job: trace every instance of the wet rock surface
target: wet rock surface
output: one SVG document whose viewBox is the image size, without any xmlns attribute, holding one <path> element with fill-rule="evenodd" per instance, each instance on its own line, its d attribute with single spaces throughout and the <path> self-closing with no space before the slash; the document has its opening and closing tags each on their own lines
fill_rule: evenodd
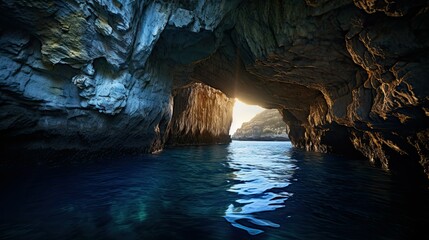
<svg viewBox="0 0 429 240">
<path fill-rule="evenodd" d="M 1 105 L 0 127 L 3 149 L 80 149 L 84 148 L 99 149 L 108 148 L 153 151 L 161 149 L 168 136 L 167 128 L 173 115 L 173 91 L 193 82 L 201 82 L 220 90 L 230 97 L 234 97 L 269 108 L 279 109 L 290 129 L 289 136 L 294 145 L 313 151 L 350 153 L 356 149 L 373 162 L 393 171 L 408 171 L 417 174 L 429 173 L 428 134 L 429 58 L 429 7 L 427 1 L 302 0 L 282 1 L 204 1 L 200 0 L 168 2 L 160 1 L 78 1 L 72 0 L 50 1 L 6 1 L 1 1 L 0 70 Z"/>
</svg>

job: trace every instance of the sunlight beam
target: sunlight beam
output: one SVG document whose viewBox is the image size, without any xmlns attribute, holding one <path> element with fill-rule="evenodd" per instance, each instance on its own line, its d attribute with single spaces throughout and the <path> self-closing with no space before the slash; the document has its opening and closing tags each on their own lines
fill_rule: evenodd
<svg viewBox="0 0 429 240">
<path fill-rule="evenodd" d="M 249 105 L 240 101 L 239 99 L 235 99 L 235 102 L 233 110 L 233 119 L 229 133 L 230 135 L 234 134 L 237 129 L 241 127 L 242 123 L 249 121 L 257 114 L 265 110 L 265 109 L 259 106 L 255 105 Z"/>
</svg>

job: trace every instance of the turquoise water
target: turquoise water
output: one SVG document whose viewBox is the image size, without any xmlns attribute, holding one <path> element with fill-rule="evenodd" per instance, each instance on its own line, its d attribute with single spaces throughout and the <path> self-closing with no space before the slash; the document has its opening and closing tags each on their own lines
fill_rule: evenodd
<svg viewBox="0 0 429 240">
<path fill-rule="evenodd" d="M 71 166 L 1 167 L 0 198 L 0 239 L 215 239 L 423 239 L 418 235 L 427 236 L 429 196 L 426 189 L 397 178 L 377 168 L 371 167 L 365 160 L 344 158 L 340 156 L 304 152 L 293 148 L 289 142 L 246 142 L 234 141 L 228 145 L 175 148 L 168 149 L 157 155 L 125 156 Z"/>
</svg>

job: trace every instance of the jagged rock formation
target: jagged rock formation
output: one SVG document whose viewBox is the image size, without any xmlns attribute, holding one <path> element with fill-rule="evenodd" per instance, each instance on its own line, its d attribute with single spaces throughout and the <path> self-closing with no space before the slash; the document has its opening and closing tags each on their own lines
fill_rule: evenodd
<svg viewBox="0 0 429 240">
<path fill-rule="evenodd" d="M 279 109 L 290 129 L 289 136 L 294 145 L 313 151 L 351 152 L 357 149 L 372 161 L 392 170 L 410 171 L 414 174 L 429 173 L 428 86 L 426 82 L 429 75 L 429 6 L 427 1 L 339 0 L 235 1 L 131 1 L 69 0 L 47 1 L 1 0 L 0 5 L 1 12 L 0 61 L 1 112 L 0 119 L 1 140 L 10 143 L 5 148 L 12 147 L 42 149 L 48 148 L 133 149 L 152 151 L 162 148 L 166 137 L 167 127 L 172 115 L 172 91 L 191 82 L 202 82 L 220 90 L 230 97 L 238 97 L 265 107 Z"/>
<path fill-rule="evenodd" d="M 174 106 L 173 115 L 169 129 L 170 130 L 168 144 L 177 145 L 190 145 L 209 144 L 226 143 L 230 142 L 229 130 L 232 120 L 232 112 L 234 100 L 229 98 L 220 91 L 200 83 L 195 83 L 175 91 L 174 96 Z"/>
<path fill-rule="evenodd" d="M 232 135 L 232 139 L 237 140 L 248 140 L 271 141 L 282 141 L 289 140 L 287 133 L 289 130 L 278 110 L 272 109 L 268 109 L 258 114 L 254 117 L 248 122 L 243 123 L 241 127 Z"/>
<path fill-rule="evenodd" d="M 97 0 L 83 2 L 71 0 L 57 1 L 7 1 L 0 1 L 1 21 L 0 53 L 1 71 L 0 81 L 1 91 L 1 108 L 0 125 L 2 148 L 8 152 L 23 149 L 72 149 L 94 151 L 118 150 L 137 151 L 157 151 L 163 147 L 166 136 L 166 130 L 172 115 L 172 104 L 173 74 L 169 69 L 172 65 L 163 58 L 161 52 L 153 53 L 162 33 L 167 34 L 166 28 L 179 29 L 186 34 L 194 34 L 202 32 L 212 31 L 222 18 L 226 11 L 218 13 L 218 6 L 195 2 L 192 6 L 197 7 L 192 12 L 179 7 L 184 4 L 175 5 L 157 1 L 101 1 Z M 213 50 L 209 48 L 206 54 L 202 51 L 188 60 L 182 59 L 189 54 L 175 54 L 184 64 L 204 56 Z M 176 50 L 175 46 L 169 46 L 169 50 Z M 186 42 L 190 47 L 193 43 Z"/>
</svg>

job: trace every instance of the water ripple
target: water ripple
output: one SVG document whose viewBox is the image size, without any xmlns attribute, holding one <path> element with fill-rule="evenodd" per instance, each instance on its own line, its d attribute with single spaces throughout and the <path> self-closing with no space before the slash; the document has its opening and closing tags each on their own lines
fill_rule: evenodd
<svg viewBox="0 0 429 240">
<path fill-rule="evenodd" d="M 182 240 L 196 239 L 213 240 L 246 239 L 272 240 L 295 239 L 339 240 L 386 239 L 392 240 L 419 239 L 427 235 L 429 208 L 429 191 L 404 178 L 397 179 L 382 170 L 372 167 L 364 159 L 352 159 L 341 156 L 307 152 L 292 148 L 289 142 L 243 142 L 233 141 L 229 146 L 217 145 L 167 149 L 160 154 L 152 155 L 114 157 L 86 164 L 73 166 L 20 166 L 0 167 L 0 239 L 39 239 L 46 240 L 69 239 Z"/>
<path fill-rule="evenodd" d="M 227 191 L 232 192 L 237 194 L 235 201 L 229 205 L 225 212 L 224 218 L 234 227 L 245 230 L 252 235 L 256 235 L 264 232 L 260 227 L 271 227 L 278 228 L 280 225 L 267 219 L 255 216 L 259 213 L 270 211 L 274 211 L 279 208 L 285 207 L 285 201 L 293 194 L 285 191 L 285 188 L 291 184 L 291 180 L 296 167 L 293 160 L 281 151 L 273 152 L 269 145 L 262 143 L 256 148 L 250 148 L 249 145 L 233 142 L 230 147 L 228 162 L 228 167 L 234 170 L 231 181 L 235 183 Z M 291 143 L 277 143 L 286 145 Z"/>
</svg>

